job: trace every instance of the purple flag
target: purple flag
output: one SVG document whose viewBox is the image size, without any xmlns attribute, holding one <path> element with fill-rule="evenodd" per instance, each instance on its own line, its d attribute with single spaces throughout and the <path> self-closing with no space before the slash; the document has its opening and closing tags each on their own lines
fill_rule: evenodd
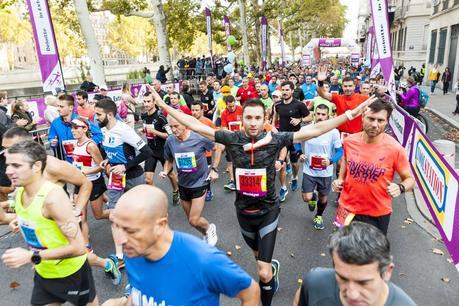
<svg viewBox="0 0 459 306">
<path fill-rule="evenodd" d="M 211 16 L 211 12 L 209 8 L 207 8 L 205 9 L 206 15 L 207 32 L 208 40 L 208 44 L 209 52 L 211 60 L 212 68 L 213 66 L 213 62 L 212 43 L 212 33 Z"/>
<path fill-rule="evenodd" d="M 376 44 L 378 52 L 379 62 L 385 81 L 391 95 L 395 100 L 395 87 L 393 63 L 390 42 L 390 31 L 388 19 L 387 4 L 387 0 L 370 0 L 371 13 Z"/>
<path fill-rule="evenodd" d="M 224 20 L 223 20 L 225 32 L 225 34 L 227 42 L 227 48 L 228 52 L 232 51 L 232 47 L 231 46 L 228 42 L 228 38 L 231 34 L 230 23 L 229 17 L 228 16 L 224 16 Z"/>
<path fill-rule="evenodd" d="M 268 25 L 266 16 L 262 16 L 261 19 L 261 45 L 262 65 L 262 70 L 265 71 L 267 67 L 267 37 L 268 31 L 267 33 L 268 27 Z"/>
<path fill-rule="evenodd" d="M 56 88 L 64 89 L 65 85 L 64 84 L 63 74 L 59 59 L 59 55 L 48 4 L 47 0 L 27 0 L 31 23 L 33 31 L 37 54 L 40 67 L 43 87 L 43 92 L 55 92 Z"/>
</svg>

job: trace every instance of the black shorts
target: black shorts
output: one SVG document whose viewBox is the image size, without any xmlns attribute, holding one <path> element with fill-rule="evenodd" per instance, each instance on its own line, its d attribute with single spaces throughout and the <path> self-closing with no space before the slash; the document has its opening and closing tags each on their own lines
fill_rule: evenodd
<svg viewBox="0 0 459 306">
<path fill-rule="evenodd" d="M 232 162 L 232 158 L 227 147 L 226 146 L 225 151 L 226 161 L 228 162 Z"/>
<path fill-rule="evenodd" d="M 179 191 L 180 199 L 184 201 L 190 201 L 193 199 L 199 198 L 206 194 L 208 187 L 208 185 L 203 186 L 199 187 L 191 188 L 184 187 L 179 185 Z"/>
<path fill-rule="evenodd" d="M 78 271 L 73 274 L 63 278 L 51 279 L 47 279 L 43 278 L 36 273 L 34 276 L 34 287 L 32 292 L 31 303 L 33 305 L 45 305 L 55 303 L 63 304 L 63 303 L 68 302 L 74 305 L 85 305 L 94 301 L 96 294 L 91 268 L 87 260 Z"/>
<path fill-rule="evenodd" d="M 300 153 L 300 152 L 296 150 L 295 146 L 292 144 L 291 146 L 287 147 L 287 148 L 289 152 L 290 162 L 293 163 L 297 163 L 299 159 Z"/>
<path fill-rule="evenodd" d="M 103 194 L 107 189 L 103 176 L 102 174 L 99 178 L 93 181 L 91 181 L 92 183 L 92 189 L 89 200 L 92 201 L 96 200 L 97 199 L 101 196 L 103 195 Z M 75 186 L 75 188 L 74 193 L 77 194 L 79 193 L 79 186 Z"/>
<path fill-rule="evenodd" d="M 332 177 L 314 177 L 310 176 L 307 174 L 303 173 L 302 190 L 303 193 L 311 193 L 315 191 L 317 188 L 319 195 L 324 196 L 328 196 L 331 191 L 331 189 Z"/>
<path fill-rule="evenodd" d="M 245 241 L 253 251 L 258 251 L 257 259 L 264 262 L 271 263 L 274 250 L 280 211 L 280 207 L 278 207 L 262 215 L 250 215 L 244 214 L 237 210 L 237 216 L 241 232 Z"/>
<path fill-rule="evenodd" d="M 356 214 L 352 221 L 358 221 L 370 224 L 376 227 L 382 231 L 384 235 L 387 235 L 388 228 L 390 221 L 391 213 L 389 214 L 376 217 L 365 215 L 357 215 Z"/>
<path fill-rule="evenodd" d="M 162 158 L 153 156 L 145 160 L 145 164 L 144 169 L 145 172 L 155 172 L 156 167 L 157 165 L 158 160 L 164 168 L 165 160 L 166 159 Z"/>
</svg>

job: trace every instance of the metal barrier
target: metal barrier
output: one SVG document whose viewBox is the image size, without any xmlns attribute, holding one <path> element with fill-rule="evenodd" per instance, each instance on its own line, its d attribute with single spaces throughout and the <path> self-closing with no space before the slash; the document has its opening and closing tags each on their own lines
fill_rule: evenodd
<svg viewBox="0 0 459 306">
<path fill-rule="evenodd" d="M 48 138 L 49 126 L 47 125 L 45 126 L 41 126 L 36 129 L 29 132 L 32 136 L 34 141 L 36 141 L 45 146 L 45 148 L 49 149 L 49 143 Z"/>
</svg>

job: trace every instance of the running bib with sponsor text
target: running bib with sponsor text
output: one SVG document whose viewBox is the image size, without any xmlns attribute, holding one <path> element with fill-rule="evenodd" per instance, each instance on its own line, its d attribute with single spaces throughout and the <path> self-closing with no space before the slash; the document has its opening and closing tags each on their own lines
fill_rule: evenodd
<svg viewBox="0 0 459 306">
<path fill-rule="evenodd" d="M 314 170 L 323 170 L 327 168 L 325 165 L 322 165 L 322 162 L 329 157 L 328 156 L 327 154 L 311 154 L 309 157 L 309 167 Z"/>
<path fill-rule="evenodd" d="M 352 221 L 355 216 L 355 214 L 350 212 L 341 205 L 339 205 L 337 210 L 334 222 L 334 225 L 338 227 L 339 228 L 349 225 Z"/>
<path fill-rule="evenodd" d="M 247 196 L 256 197 L 265 197 L 267 194 L 267 180 L 266 169 L 248 169 L 236 168 L 236 174 L 235 172 L 236 180 L 236 189 L 242 194 Z"/>
<path fill-rule="evenodd" d="M 126 176 L 125 174 L 121 175 L 110 172 L 109 180 L 107 186 L 108 189 L 122 191 L 125 189 L 126 185 Z"/>
<path fill-rule="evenodd" d="M 71 157 L 73 154 L 76 142 L 76 140 L 64 140 L 66 141 L 62 141 L 62 142 L 66 156 Z"/>
<path fill-rule="evenodd" d="M 144 124 L 144 131 L 147 139 L 151 140 L 155 138 L 155 134 L 149 131 L 149 130 L 154 128 L 155 127 L 151 124 Z"/>
<path fill-rule="evenodd" d="M 241 121 L 232 121 L 234 122 L 229 122 L 228 125 L 230 131 L 240 131 L 242 126 L 242 125 Z"/>
<path fill-rule="evenodd" d="M 182 153 L 175 153 L 175 158 L 178 169 L 182 172 L 195 172 L 198 170 L 196 161 L 196 157 L 194 152 L 186 152 Z"/>
<path fill-rule="evenodd" d="M 35 249 L 40 250 L 46 249 L 39 240 L 39 239 L 36 233 L 36 228 L 35 224 L 31 223 L 32 222 L 21 220 L 23 219 L 18 218 L 18 223 L 22 234 L 27 244 L 31 249 Z"/>
</svg>

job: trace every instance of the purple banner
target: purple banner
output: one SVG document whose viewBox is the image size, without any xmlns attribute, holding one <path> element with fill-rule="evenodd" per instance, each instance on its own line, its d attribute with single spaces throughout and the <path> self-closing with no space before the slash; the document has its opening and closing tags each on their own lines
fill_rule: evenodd
<svg viewBox="0 0 459 306">
<path fill-rule="evenodd" d="M 341 45 L 341 39 L 339 38 L 334 38 L 328 39 L 324 38 L 320 38 L 318 44 L 319 47 L 340 47 Z"/>
<path fill-rule="evenodd" d="M 38 60 L 40 66 L 43 90 L 45 92 L 55 92 L 57 87 L 58 88 L 64 89 L 64 83 L 63 74 L 60 63 L 58 50 L 48 4 L 47 0 L 27 0 L 31 23 L 33 31 Z"/>
<path fill-rule="evenodd" d="M 223 22 L 225 31 L 225 34 L 227 42 L 227 48 L 228 52 L 232 51 L 232 47 L 231 46 L 228 42 L 228 38 L 231 34 L 230 21 L 228 16 L 224 16 Z"/>
<path fill-rule="evenodd" d="M 379 63 L 387 86 L 391 95 L 395 100 L 395 85 L 393 63 L 390 42 L 390 29 L 388 19 L 387 4 L 387 0 L 370 0 L 371 11 L 370 9 L 373 24 L 374 34 L 378 52 Z"/>
<path fill-rule="evenodd" d="M 420 190 L 424 200 L 437 227 L 456 267 L 459 271 L 459 197 L 458 193 L 459 189 L 459 176 L 453 168 L 436 148 L 421 129 L 415 120 L 399 106 L 395 104 L 395 108 L 390 119 L 390 126 L 395 138 L 403 145 L 409 157 L 410 164 L 417 184 Z"/>
<path fill-rule="evenodd" d="M 261 45 L 262 65 L 262 70 L 265 71 L 267 67 L 267 43 L 268 37 L 267 39 L 268 33 L 268 25 L 266 16 L 262 16 L 261 19 Z"/>
<path fill-rule="evenodd" d="M 212 48 L 212 31 L 211 16 L 211 12 L 209 8 L 207 8 L 205 9 L 206 17 L 207 32 L 208 40 L 208 44 L 209 54 L 211 58 L 211 61 L 213 67 Z"/>
<path fill-rule="evenodd" d="M 278 27 L 279 27 L 278 31 L 279 37 L 279 41 L 281 49 L 281 66 L 283 66 L 284 67 L 286 63 L 285 62 L 285 44 L 283 34 L 282 24 L 280 20 L 278 22 Z"/>
</svg>

